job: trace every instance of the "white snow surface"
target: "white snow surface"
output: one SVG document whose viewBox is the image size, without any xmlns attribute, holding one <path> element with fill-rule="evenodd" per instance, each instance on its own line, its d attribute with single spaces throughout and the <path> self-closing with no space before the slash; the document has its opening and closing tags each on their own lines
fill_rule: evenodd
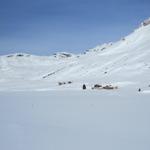
<svg viewBox="0 0 150 150">
<path fill-rule="evenodd" d="M 65 53 L 57 53 L 52 56 L 37 56 L 25 54 L 15 54 L 4 56 L 0 56 L 0 91 L 15 91 L 38 90 L 75 89 L 80 89 L 83 83 L 87 84 L 90 88 L 94 84 L 113 84 L 118 86 L 127 85 L 124 87 L 130 87 L 135 86 L 143 88 L 147 87 L 150 83 L 150 77 L 149 79 L 150 69 L 150 26 L 149 24 L 145 26 L 144 25 L 135 30 L 133 33 L 128 36 L 123 38 L 119 41 L 115 43 L 104 44 L 91 49 L 83 54 L 76 55 L 72 54 Z M 68 85 L 58 86 L 58 82 L 66 82 L 68 81 L 72 81 L 72 84 Z M 117 85 L 118 82 L 121 85 Z"/>
<path fill-rule="evenodd" d="M 103 91 L 99 92 L 95 91 L 60 91 L 49 91 L 35 92 L 31 91 L 21 92 L 0 92 L 0 149 L 3 150 L 149 150 L 150 148 L 150 100 L 149 95 L 137 92 L 135 93 L 128 91 L 121 92 L 115 91 Z"/>
</svg>

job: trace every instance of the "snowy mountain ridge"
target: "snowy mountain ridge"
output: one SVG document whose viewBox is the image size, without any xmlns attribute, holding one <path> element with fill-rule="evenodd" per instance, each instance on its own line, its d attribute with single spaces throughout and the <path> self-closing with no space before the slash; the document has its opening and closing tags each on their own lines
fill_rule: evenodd
<svg viewBox="0 0 150 150">
<path fill-rule="evenodd" d="M 123 38 L 119 41 L 115 43 L 104 44 L 96 47 L 87 51 L 83 54 L 76 55 L 64 52 L 58 53 L 51 56 L 38 56 L 21 53 L 2 56 L 0 56 L 0 90 L 42 90 L 65 89 L 79 89 L 83 83 L 87 84 L 90 88 L 94 84 L 98 83 L 103 84 L 114 84 L 120 87 L 130 87 L 128 88 L 137 87 L 141 87 L 146 88 L 150 83 L 149 77 L 150 71 L 150 18 L 141 24 L 141 27 L 136 30 L 128 36 Z M 72 84 L 60 86 L 59 87 L 58 82 L 63 82 L 71 81 Z"/>
</svg>

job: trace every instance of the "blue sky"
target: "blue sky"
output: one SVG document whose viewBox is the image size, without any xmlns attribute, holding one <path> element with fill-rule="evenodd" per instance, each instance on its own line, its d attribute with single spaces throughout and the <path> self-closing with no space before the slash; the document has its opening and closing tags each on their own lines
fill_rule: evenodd
<svg viewBox="0 0 150 150">
<path fill-rule="evenodd" d="M 100 44 L 117 40 L 133 31 L 139 24 L 142 21 L 150 16 L 150 0 L 0 0 L 0 55 L 11 53 L 22 52 L 40 55 L 49 55 L 55 52 L 60 51 L 66 51 L 76 53 L 78 53 L 90 48 L 94 47 Z"/>
</svg>

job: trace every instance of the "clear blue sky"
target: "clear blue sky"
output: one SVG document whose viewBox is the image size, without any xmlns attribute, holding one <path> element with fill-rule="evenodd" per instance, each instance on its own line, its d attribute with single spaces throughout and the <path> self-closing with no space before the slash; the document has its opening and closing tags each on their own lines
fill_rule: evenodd
<svg viewBox="0 0 150 150">
<path fill-rule="evenodd" d="M 139 23 L 150 16 L 150 0 L 0 0 L 0 55 L 4 54 L 20 52 L 30 53 L 34 54 L 43 55 L 48 55 L 58 51 L 65 51 L 77 53 L 93 47 L 102 43 L 107 42 L 119 40 L 122 37 L 133 31 L 133 29 L 137 27 Z"/>
</svg>

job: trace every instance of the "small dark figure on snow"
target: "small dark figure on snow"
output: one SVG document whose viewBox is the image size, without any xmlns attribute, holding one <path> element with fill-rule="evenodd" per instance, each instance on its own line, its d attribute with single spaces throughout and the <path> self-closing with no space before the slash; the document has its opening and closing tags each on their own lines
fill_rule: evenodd
<svg viewBox="0 0 150 150">
<path fill-rule="evenodd" d="M 83 85 L 83 90 L 87 89 L 86 88 L 86 85 L 84 83 Z"/>
<path fill-rule="evenodd" d="M 141 92 L 141 89 L 139 87 L 138 91 Z"/>
</svg>

